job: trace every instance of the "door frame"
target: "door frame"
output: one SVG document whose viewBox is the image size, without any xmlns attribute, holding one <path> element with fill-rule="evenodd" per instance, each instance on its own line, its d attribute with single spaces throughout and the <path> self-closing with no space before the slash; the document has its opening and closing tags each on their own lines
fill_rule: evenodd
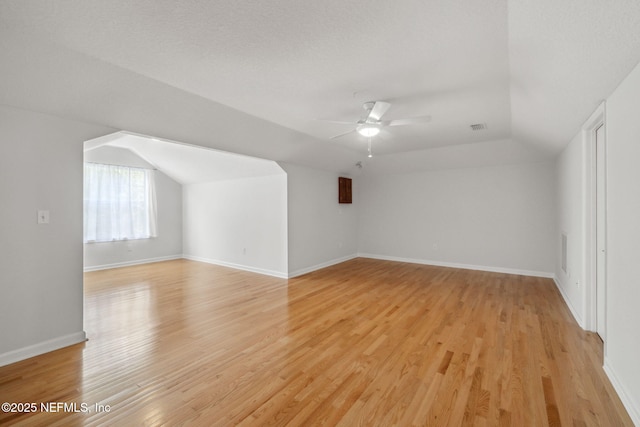
<svg viewBox="0 0 640 427">
<path fill-rule="evenodd" d="M 606 111 L 604 100 L 585 123 L 582 129 L 585 158 L 584 177 L 584 194 L 585 198 L 584 215 L 584 276 L 585 288 L 584 297 L 585 329 L 593 332 L 597 332 L 597 200 L 596 196 L 597 180 L 596 130 L 605 124 L 605 171 L 605 192 L 604 196 L 606 210 Z M 605 333 L 601 338 L 606 341 L 606 278 L 605 283 L 601 284 L 605 287 L 605 308 L 604 319 Z M 606 213 L 604 220 L 606 237 Z M 606 277 L 606 258 L 605 260 L 605 279 Z"/>
</svg>

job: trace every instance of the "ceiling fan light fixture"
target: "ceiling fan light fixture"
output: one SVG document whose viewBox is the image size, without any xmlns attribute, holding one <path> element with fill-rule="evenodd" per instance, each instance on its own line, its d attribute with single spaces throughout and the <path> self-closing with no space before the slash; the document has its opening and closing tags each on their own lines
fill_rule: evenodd
<svg viewBox="0 0 640 427">
<path fill-rule="evenodd" d="M 357 129 L 357 132 L 361 135 L 365 137 L 372 137 L 378 135 L 380 131 L 380 127 L 376 125 L 370 124 L 362 124 L 364 125 L 360 125 Z"/>
</svg>

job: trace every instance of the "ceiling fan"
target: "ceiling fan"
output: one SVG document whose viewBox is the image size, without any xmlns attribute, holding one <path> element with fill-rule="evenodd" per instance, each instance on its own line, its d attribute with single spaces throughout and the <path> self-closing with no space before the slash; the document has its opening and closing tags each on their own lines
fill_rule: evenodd
<svg viewBox="0 0 640 427">
<path fill-rule="evenodd" d="M 383 116 L 391 107 L 390 103 L 382 101 L 372 101 L 363 103 L 363 108 L 366 112 L 364 116 L 355 123 L 356 127 L 351 131 L 331 137 L 332 140 L 356 132 L 365 137 L 370 138 L 379 134 L 382 128 L 387 127 L 411 125 L 416 124 L 429 122 L 432 116 L 421 116 L 403 119 L 399 119 L 384 121 L 381 120 Z M 333 123 L 348 124 L 354 124 L 353 122 L 332 121 Z"/>
</svg>

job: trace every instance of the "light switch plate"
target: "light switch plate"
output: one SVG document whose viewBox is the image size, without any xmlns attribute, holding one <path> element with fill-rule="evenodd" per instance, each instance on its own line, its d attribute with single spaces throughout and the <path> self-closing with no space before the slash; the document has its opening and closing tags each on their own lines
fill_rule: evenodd
<svg viewBox="0 0 640 427">
<path fill-rule="evenodd" d="M 50 212 L 47 210 L 38 210 L 38 224 L 49 224 L 50 218 Z"/>
</svg>

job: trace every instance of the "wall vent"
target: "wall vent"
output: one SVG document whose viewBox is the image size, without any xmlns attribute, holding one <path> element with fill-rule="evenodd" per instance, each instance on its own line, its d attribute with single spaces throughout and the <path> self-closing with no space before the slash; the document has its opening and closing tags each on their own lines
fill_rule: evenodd
<svg viewBox="0 0 640 427">
<path fill-rule="evenodd" d="M 486 130 L 487 128 L 487 127 L 486 123 L 481 123 L 477 124 L 474 124 L 470 125 L 472 131 Z"/>
</svg>

